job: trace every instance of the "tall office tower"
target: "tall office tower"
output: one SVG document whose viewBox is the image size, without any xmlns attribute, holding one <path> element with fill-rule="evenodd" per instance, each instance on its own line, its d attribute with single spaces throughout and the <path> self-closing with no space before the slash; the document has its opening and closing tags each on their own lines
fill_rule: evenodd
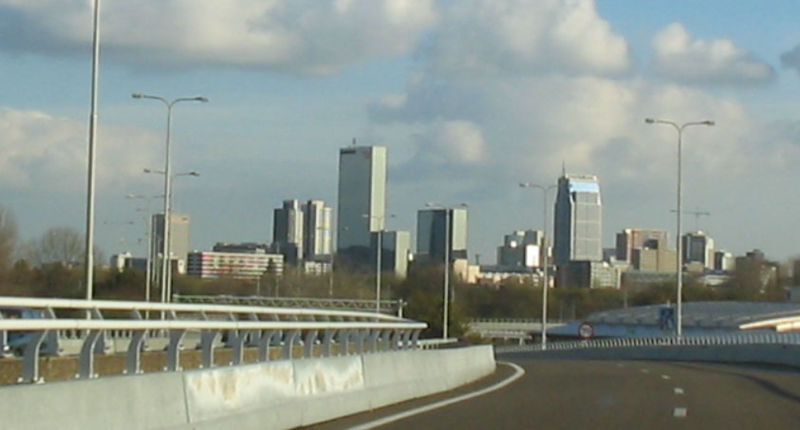
<svg viewBox="0 0 800 430">
<path fill-rule="evenodd" d="M 377 146 L 362 147 L 353 146 L 340 149 L 337 220 L 337 252 L 351 256 L 357 263 L 369 263 L 369 256 L 375 252 L 370 249 L 372 233 L 384 230 L 385 222 L 385 207 L 387 175 L 387 151 L 385 147 Z"/>
<path fill-rule="evenodd" d="M 329 258 L 332 251 L 332 209 L 325 205 L 324 201 L 318 200 L 309 200 L 302 208 L 304 215 L 304 243 L 303 247 L 306 260 L 318 260 L 322 258 Z"/>
<path fill-rule="evenodd" d="M 602 207 L 599 183 L 596 176 L 590 175 L 569 175 L 563 174 L 558 181 L 558 192 L 555 205 L 554 234 L 555 265 L 564 266 L 571 261 L 601 261 L 603 256 L 602 251 Z"/>
<path fill-rule="evenodd" d="M 667 233 L 665 230 L 645 229 L 625 229 L 616 235 L 616 261 L 632 263 L 633 250 L 646 248 L 654 250 L 665 248 L 667 243 Z"/>
<path fill-rule="evenodd" d="M 542 267 L 543 259 L 542 241 L 543 237 L 542 232 L 537 230 L 520 230 L 504 236 L 504 244 L 497 248 L 497 262 L 499 266 L 514 267 L 526 267 L 531 268 Z"/>
<path fill-rule="evenodd" d="M 274 210 L 273 227 L 273 247 L 275 251 L 283 255 L 288 263 L 295 265 L 303 259 L 303 212 L 300 203 L 295 199 L 283 201 L 283 206 Z"/>
<path fill-rule="evenodd" d="M 417 259 L 423 262 L 432 263 L 443 263 L 445 258 L 446 231 L 445 226 L 449 223 L 449 257 L 450 261 L 457 259 L 467 259 L 467 208 L 453 208 L 451 209 L 427 209 L 418 211 L 417 222 Z"/>
<path fill-rule="evenodd" d="M 170 215 L 171 220 L 169 229 L 170 243 L 170 250 L 171 260 L 174 261 L 173 268 L 177 273 L 186 274 L 186 268 L 187 256 L 190 250 L 190 241 L 189 237 L 190 223 L 190 217 L 187 215 L 172 213 Z M 153 239 L 154 253 L 159 256 L 163 248 L 164 214 L 153 214 Z"/>
<path fill-rule="evenodd" d="M 705 269 L 714 270 L 714 240 L 701 230 L 696 232 L 684 234 L 682 239 L 683 243 L 683 264 L 696 263 L 700 263 Z"/>
<path fill-rule="evenodd" d="M 381 267 L 382 271 L 390 271 L 400 278 L 405 278 L 407 274 L 408 262 L 411 242 L 410 237 L 410 233 L 406 231 L 387 231 L 383 232 L 375 232 L 373 241 L 377 242 L 377 235 L 381 234 Z M 375 243 L 376 248 L 378 243 Z"/>
</svg>

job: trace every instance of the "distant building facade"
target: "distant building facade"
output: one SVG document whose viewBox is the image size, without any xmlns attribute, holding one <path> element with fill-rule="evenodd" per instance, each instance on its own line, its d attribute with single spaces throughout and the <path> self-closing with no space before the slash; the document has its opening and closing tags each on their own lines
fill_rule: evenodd
<svg viewBox="0 0 800 430">
<path fill-rule="evenodd" d="M 374 247 L 377 247 L 377 235 L 381 234 L 381 270 L 387 272 L 392 272 L 396 277 L 404 278 L 407 276 L 411 242 L 410 233 L 406 231 L 386 231 L 374 233 Z"/>
<path fill-rule="evenodd" d="M 387 152 L 386 147 L 376 146 L 353 146 L 340 149 L 337 218 L 337 250 L 340 256 L 346 256 L 355 262 L 363 264 L 368 264 L 373 233 L 385 230 L 386 214 Z"/>
<path fill-rule="evenodd" d="M 712 238 L 702 231 L 696 232 L 687 233 L 682 237 L 683 255 L 683 265 L 689 265 L 696 262 L 696 266 L 701 267 L 706 270 L 714 270 L 714 242 Z"/>
<path fill-rule="evenodd" d="M 634 250 L 643 248 L 656 249 L 666 249 L 668 241 L 667 231 L 663 230 L 649 229 L 630 228 L 624 230 L 616 235 L 616 260 L 632 263 Z"/>
<path fill-rule="evenodd" d="M 437 208 L 420 210 L 417 214 L 417 246 L 415 259 L 422 263 L 429 263 L 433 264 L 445 262 L 445 250 L 448 250 L 450 263 L 456 259 L 467 259 L 467 248 L 468 214 L 466 208 Z"/>
<path fill-rule="evenodd" d="M 325 205 L 324 201 L 320 200 L 310 200 L 302 206 L 304 217 L 304 258 L 307 260 L 316 260 L 329 259 L 332 252 L 332 209 Z"/>
<path fill-rule="evenodd" d="M 504 236 L 503 245 L 497 248 L 497 265 L 503 267 L 514 267 L 537 268 L 543 266 L 544 253 L 543 246 L 543 235 L 542 231 L 536 230 L 519 230 Z"/>
<path fill-rule="evenodd" d="M 222 252 L 196 251 L 188 254 L 188 275 L 206 279 L 211 279 L 228 277 L 236 279 L 254 280 L 260 278 L 266 271 L 277 275 L 283 273 L 284 260 L 282 255 L 259 252 Z"/>
<path fill-rule="evenodd" d="M 304 215 L 299 201 L 294 199 L 284 201 L 282 207 L 274 210 L 273 225 L 273 249 L 284 256 L 288 264 L 296 265 L 304 259 L 303 248 L 303 243 Z"/>
<path fill-rule="evenodd" d="M 602 246 L 602 204 L 599 184 L 596 176 L 590 175 L 569 175 L 563 174 L 558 181 L 558 193 L 556 199 L 554 219 L 554 242 L 555 264 L 559 266 L 565 265 L 571 261 L 601 261 L 603 257 Z"/>
<path fill-rule="evenodd" d="M 188 215 L 175 213 L 174 212 L 169 214 L 171 220 L 169 229 L 170 245 L 170 251 L 173 270 L 185 275 L 186 271 L 187 256 L 190 249 L 190 229 L 191 219 Z M 153 245 L 157 255 L 161 255 L 163 248 L 164 214 L 154 214 L 152 219 L 153 223 Z"/>
</svg>

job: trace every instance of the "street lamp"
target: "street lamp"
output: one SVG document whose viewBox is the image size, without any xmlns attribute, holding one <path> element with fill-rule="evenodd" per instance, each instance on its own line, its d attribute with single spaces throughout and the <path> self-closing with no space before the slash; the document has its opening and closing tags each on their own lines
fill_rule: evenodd
<svg viewBox="0 0 800 430">
<path fill-rule="evenodd" d="M 161 195 L 149 196 L 138 194 L 128 194 L 124 197 L 128 199 L 145 199 L 147 204 L 146 215 L 146 228 L 147 252 L 146 271 L 145 294 L 145 302 L 150 302 L 151 296 L 152 273 L 154 256 L 155 253 L 153 240 L 152 207 L 152 200 L 156 198 L 164 198 Z M 145 319 L 149 319 L 149 311 L 146 311 Z"/>
<path fill-rule="evenodd" d="M 166 303 L 171 297 L 171 270 L 167 270 L 166 283 L 162 279 L 161 298 L 161 302 Z M 187 177 L 185 176 L 200 177 L 199 173 L 195 171 L 191 171 L 187 172 L 172 174 L 172 179 L 170 182 L 170 191 L 172 191 L 172 180 L 177 177 Z M 171 261 L 170 254 L 162 254 L 162 275 L 163 273 L 163 266 L 171 267 Z M 144 168 L 142 172 L 147 173 L 165 175 L 165 171 L 156 169 Z M 169 224 L 167 217 L 165 215 L 164 220 L 165 225 Z M 171 208 L 172 195 L 169 195 L 170 206 Z M 155 196 L 159 198 L 163 196 Z M 163 237 L 162 240 L 167 241 Z M 166 251 L 170 253 L 172 251 Z"/>
<path fill-rule="evenodd" d="M 545 186 L 528 182 L 518 184 L 522 188 L 532 188 L 541 190 L 543 195 L 543 220 L 544 226 L 542 242 L 543 251 L 543 267 L 542 298 L 542 331 L 541 342 L 542 350 L 546 350 L 547 338 L 547 309 L 549 280 L 548 274 L 549 264 L 549 257 L 547 241 L 548 233 L 548 218 L 547 214 L 548 200 L 548 192 L 553 189 L 557 189 L 557 185 L 549 185 Z"/>
<path fill-rule="evenodd" d="M 387 217 L 394 218 L 395 214 L 385 215 L 375 215 L 363 214 L 362 217 L 370 219 L 376 219 L 378 222 L 380 227 L 377 231 L 376 248 L 376 313 L 380 313 L 381 287 L 381 275 L 382 265 L 381 261 L 382 257 L 382 236 L 385 229 L 384 223 Z"/>
<path fill-rule="evenodd" d="M 97 117 L 99 62 L 100 51 L 99 46 L 99 0 L 93 0 L 93 43 L 90 107 L 90 118 L 88 142 L 87 194 L 86 223 L 85 252 L 85 266 L 86 300 L 93 300 L 94 238 L 95 194 L 96 151 Z M 91 319 L 91 314 L 88 310 L 86 314 L 87 319 Z"/>
<path fill-rule="evenodd" d="M 444 264 L 443 309 L 443 330 L 442 335 L 443 339 L 448 339 L 449 314 L 449 289 L 450 253 L 451 243 L 450 234 L 451 214 L 455 207 L 451 206 L 447 206 L 436 202 L 428 202 L 425 206 L 431 208 L 445 210 L 445 233 L 444 256 Z M 467 208 L 466 203 L 460 203 L 457 207 Z"/>
<path fill-rule="evenodd" d="M 644 123 L 651 124 L 661 124 L 673 127 L 678 132 L 677 173 L 677 206 L 676 210 L 677 218 L 676 234 L 677 250 L 676 272 L 677 282 L 677 314 L 676 333 L 678 337 L 682 337 L 682 264 L 683 254 L 681 232 L 682 196 L 682 134 L 685 127 L 702 125 L 707 126 L 712 126 L 716 123 L 710 120 L 690 122 L 684 123 L 680 125 L 674 122 L 666 120 L 650 118 L 646 118 Z"/>
<path fill-rule="evenodd" d="M 170 170 L 171 166 L 170 157 L 170 136 L 172 109 L 175 104 L 181 102 L 208 102 L 207 98 L 202 96 L 183 98 L 179 98 L 169 101 L 162 97 L 138 93 L 133 93 L 131 98 L 138 99 L 150 99 L 162 102 L 167 107 L 166 138 L 166 145 L 165 168 L 163 172 L 165 178 L 164 191 L 164 209 L 163 248 L 163 257 L 165 261 L 161 268 L 162 296 L 168 288 L 168 273 L 170 264 L 169 255 L 169 230 L 170 218 L 171 180 Z M 167 296 L 165 301 L 169 301 L 169 296 Z"/>
</svg>

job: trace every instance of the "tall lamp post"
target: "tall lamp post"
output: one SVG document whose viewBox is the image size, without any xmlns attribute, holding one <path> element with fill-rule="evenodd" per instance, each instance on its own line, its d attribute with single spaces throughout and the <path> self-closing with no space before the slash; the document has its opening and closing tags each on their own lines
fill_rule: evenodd
<svg viewBox="0 0 800 430">
<path fill-rule="evenodd" d="M 166 278 L 162 279 L 161 298 L 161 302 L 164 303 L 170 302 L 172 293 L 171 288 L 171 270 L 168 269 L 171 267 L 171 249 L 162 245 L 162 252 L 165 247 L 167 254 L 163 254 L 161 260 L 161 274 L 164 275 L 164 267 L 167 267 L 166 274 Z M 200 176 L 198 172 L 193 171 L 172 174 L 172 178 L 170 181 L 170 193 L 169 197 L 171 209 L 171 203 L 172 197 L 171 193 L 172 189 L 172 182 L 176 177 L 189 176 L 197 177 Z M 167 241 L 166 237 L 167 227 L 171 222 L 171 218 L 164 217 L 163 221 L 164 225 L 163 230 L 165 234 L 162 240 Z M 166 175 L 166 171 L 146 168 L 142 170 L 147 173 Z"/>
<path fill-rule="evenodd" d="M 541 345 L 543 350 L 546 350 L 547 340 L 547 311 L 549 280 L 549 256 L 547 240 L 548 234 L 548 218 L 547 214 L 548 200 L 548 192 L 553 189 L 557 189 L 557 185 L 549 185 L 545 186 L 528 182 L 518 184 L 522 188 L 534 188 L 542 191 L 543 199 L 543 222 L 544 226 L 542 242 L 543 252 L 543 271 L 542 294 L 542 328 Z"/>
<path fill-rule="evenodd" d="M 162 297 L 170 289 L 168 283 L 168 275 L 170 263 L 169 236 L 169 227 L 171 219 L 170 215 L 171 183 L 171 177 L 170 170 L 171 166 L 170 153 L 170 136 L 172 109 L 175 104 L 181 102 L 209 102 L 206 97 L 199 96 L 195 97 L 179 98 L 169 101 L 164 98 L 159 96 L 137 93 L 133 93 L 131 98 L 138 99 L 150 99 L 162 102 L 167 107 L 166 138 L 166 150 L 164 175 L 165 179 L 164 184 L 164 216 L 163 239 L 163 261 L 161 273 Z M 167 296 L 165 302 L 169 302 L 169 296 Z"/>
<path fill-rule="evenodd" d="M 660 119 L 646 118 L 644 123 L 651 124 L 659 124 L 671 126 L 675 129 L 678 135 L 677 146 L 678 144 L 677 159 L 677 202 L 676 215 L 677 213 L 676 240 L 677 257 L 676 266 L 677 288 L 677 311 L 676 334 L 680 338 L 682 335 L 682 262 L 683 258 L 682 239 L 681 235 L 682 229 L 681 223 L 682 219 L 682 132 L 686 127 L 703 125 L 706 126 L 712 126 L 716 123 L 710 120 L 689 122 L 684 123 L 680 125 L 672 121 Z"/>
<path fill-rule="evenodd" d="M 445 213 L 444 267 L 443 306 L 443 312 L 442 335 L 443 339 L 448 339 L 449 319 L 449 306 L 450 298 L 449 294 L 450 286 L 449 278 L 450 264 L 450 251 L 451 245 L 450 232 L 451 216 L 452 212 L 455 207 L 447 206 L 434 202 L 428 202 L 425 206 L 437 209 L 443 209 Z M 466 203 L 461 203 L 456 207 L 466 207 Z"/>
<path fill-rule="evenodd" d="M 162 198 L 163 196 L 158 195 L 154 196 L 150 196 L 138 194 L 127 194 L 125 197 L 129 199 L 146 199 L 146 230 L 147 250 L 145 293 L 145 302 L 150 302 L 151 298 L 151 289 L 154 251 L 153 236 L 152 209 L 152 200 L 156 198 Z M 145 311 L 145 319 L 149 319 L 149 311 Z"/>
<path fill-rule="evenodd" d="M 96 152 L 95 154 L 97 123 L 97 104 L 99 65 L 99 0 L 93 0 L 93 52 L 92 59 L 90 117 L 88 147 L 87 202 L 86 219 L 85 258 L 86 300 L 93 300 L 94 238 L 95 192 Z M 91 313 L 87 311 L 87 319 L 91 319 Z"/>
<path fill-rule="evenodd" d="M 376 307 L 375 312 L 380 314 L 381 288 L 382 254 L 382 236 L 386 226 L 384 224 L 387 217 L 395 217 L 395 214 L 385 215 L 375 215 L 363 214 L 364 218 L 374 219 L 378 220 L 380 227 L 377 231 L 376 244 Z"/>
</svg>

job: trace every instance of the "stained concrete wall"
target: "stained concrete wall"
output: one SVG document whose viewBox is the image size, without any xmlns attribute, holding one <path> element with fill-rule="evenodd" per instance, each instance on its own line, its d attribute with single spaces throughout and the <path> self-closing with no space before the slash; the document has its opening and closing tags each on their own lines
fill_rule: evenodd
<svg viewBox="0 0 800 430">
<path fill-rule="evenodd" d="M 291 428 L 323 421 L 454 388 L 492 373 L 496 367 L 491 345 L 441 350 L 400 351 L 366 355 L 282 361 L 171 373 L 160 373 L 0 388 L 0 417 L 7 428 L 112 429 L 143 429 L 148 428 L 197 429 L 235 428 L 242 429 Z"/>
</svg>

